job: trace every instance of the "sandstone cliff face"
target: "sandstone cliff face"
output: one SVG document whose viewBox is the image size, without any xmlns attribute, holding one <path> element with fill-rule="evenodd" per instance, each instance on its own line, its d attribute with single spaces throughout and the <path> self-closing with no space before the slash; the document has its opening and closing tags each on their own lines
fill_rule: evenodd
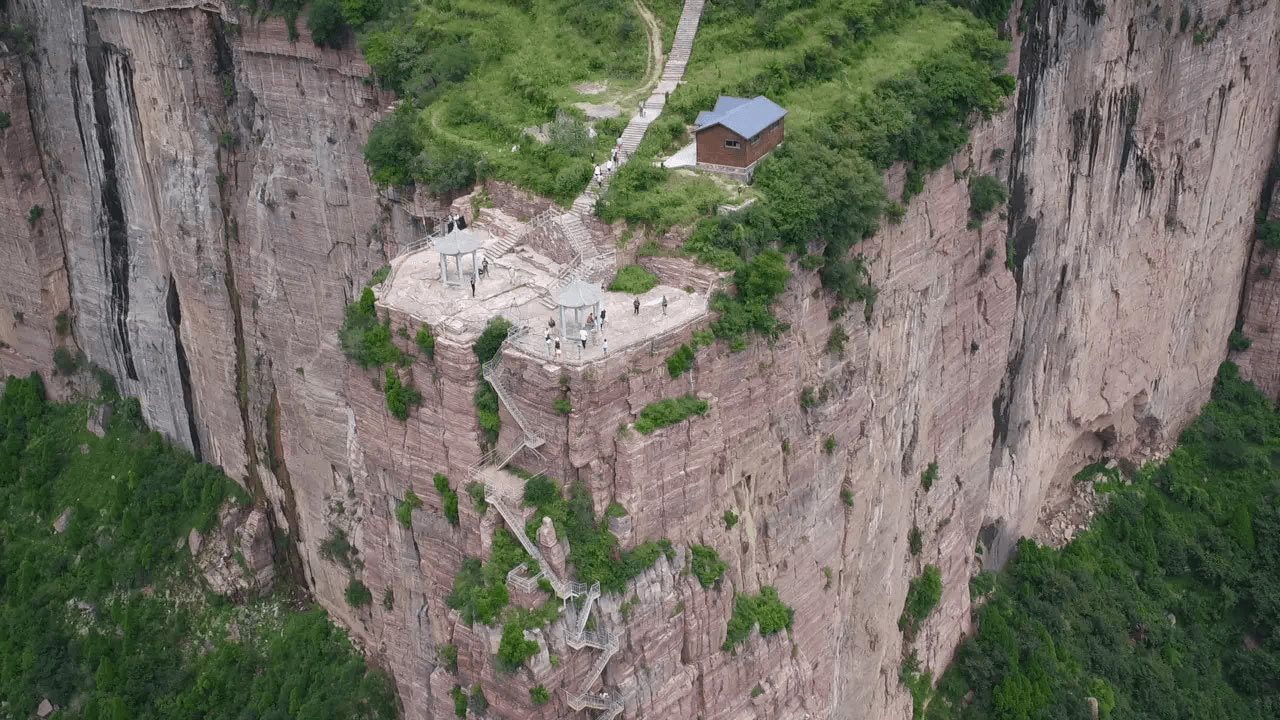
<svg viewBox="0 0 1280 720">
<path fill-rule="evenodd" d="M 1138 456 L 1164 448 L 1206 397 L 1238 309 L 1257 201 L 1276 141 L 1280 16 L 1276 4 L 1203 3 L 1207 42 L 1177 31 L 1180 5 L 1043 3 L 1016 37 L 1011 66 L 1020 88 L 1008 111 L 980 124 L 953 165 L 934 174 L 903 220 L 861 246 L 882 293 L 867 322 L 856 307 L 834 322 L 814 274 L 798 270 L 778 313 L 792 328 L 773 345 L 756 341 L 743 353 L 703 348 L 692 373 L 672 380 L 663 359 L 698 326 L 570 376 L 571 416 L 555 414 L 561 370 L 517 354 L 509 357 L 521 410 L 546 432 L 548 470 L 565 480 L 582 477 L 600 509 L 614 499 L 630 511 L 629 544 L 659 537 L 714 545 L 731 567 L 723 590 L 705 590 L 684 571 L 685 550 L 639 577 L 624 596 L 602 599 L 602 621 L 624 638 L 604 683 L 631 693 L 627 716 L 733 718 L 909 718 L 910 702 L 896 680 L 904 642 L 896 625 L 909 581 L 929 562 L 942 568 L 945 598 L 912 644 L 932 669 L 942 669 L 970 622 L 967 580 L 983 563 L 1000 564 L 1019 535 L 1030 533 L 1049 488 L 1104 452 Z M 404 370 L 425 396 L 406 424 L 391 418 L 371 373 L 348 365 L 335 344 L 344 304 L 385 260 L 384 244 L 412 238 L 416 228 L 371 188 L 358 150 L 374 117 L 391 101 L 360 81 L 367 70 L 357 55 L 290 42 L 280 21 L 231 28 L 220 12 L 131 0 L 9 0 L 8 16 L 35 33 L 35 55 L 0 60 L 0 92 L 14 125 L 0 135 L 5 295 L 0 327 L 0 368 L 9 373 L 48 368 L 54 345 L 77 347 L 142 399 L 149 421 L 262 490 L 296 550 L 296 568 L 324 604 L 394 672 L 409 718 L 451 718 L 453 685 L 481 684 L 497 716 L 553 718 L 568 714 L 560 692 L 541 710 L 529 706 L 528 686 L 576 688 L 594 657 L 564 648 L 556 625 L 541 638 L 545 650 L 515 677 L 495 671 L 496 631 L 462 626 L 443 603 L 464 556 L 485 554 L 497 513 L 479 514 L 463 491 L 482 450 L 471 396 L 478 385 L 472 335 L 441 336 L 433 363 L 421 357 Z M 753 637 L 735 656 L 720 652 L 734 593 L 767 584 L 797 611 L 791 636 Z M 616 430 L 649 401 L 690 391 L 711 399 L 708 415 L 646 436 Z M 969 231 L 966 173 L 1006 178 L 1014 193 L 1007 219 L 995 216 Z M 430 477 L 442 471 L 462 495 L 458 528 L 447 524 Z M 351 570 L 320 556 L 319 545 L 337 528 L 360 550 Z M 354 611 L 341 598 L 351 576 L 395 602 Z M 1261 282 L 1250 293 L 1246 322 L 1275 323 Z M 408 487 L 425 502 L 405 530 L 392 511 Z M 459 675 L 449 674 L 435 653 L 446 642 L 459 646 Z M 842 356 L 824 350 L 834 323 L 850 334 Z M 826 389 L 826 401 L 804 411 L 798 397 L 804 388 Z M 53 317 L 67 308 L 74 336 L 59 338 Z M 927 493 L 918 476 L 935 459 L 941 475 Z M 506 414 L 500 448 L 514 445 L 516 423 Z M 906 550 L 913 526 L 924 535 L 921 557 Z M 416 331 L 420 320 L 396 315 L 392 327 Z M 1259 331 L 1246 358 L 1265 358 Z M 720 519 L 727 508 L 742 516 L 732 530 Z M 687 269 L 658 268 L 679 285 Z M 39 203 L 46 215 L 28 225 L 29 207 Z M 1014 272 L 1003 266 L 1011 233 Z"/>
</svg>

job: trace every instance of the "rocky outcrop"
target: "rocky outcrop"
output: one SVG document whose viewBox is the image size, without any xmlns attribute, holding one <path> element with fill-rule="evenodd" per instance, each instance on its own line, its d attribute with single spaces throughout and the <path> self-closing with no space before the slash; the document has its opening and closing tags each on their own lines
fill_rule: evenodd
<svg viewBox="0 0 1280 720">
<path fill-rule="evenodd" d="M 265 512 L 260 508 L 243 507 L 230 500 L 219 512 L 217 524 L 203 535 L 193 528 L 187 539 L 187 546 L 209 590 L 219 595 L 241 597 L 253 593 L 263 593 L 269 590 L 273 582 L 275 573 L 273 541 Z"/>
<path fill-rule="evenodd" d="M 1249 340 L 1249 347 L 1242 351 L 1233 352 L 1232 357 L 1240 365 L 1242 375 L 1256 383 L 1265 393 L 1274 398 L 1280 398 L 1280 267 L 1280 252 L 1255 239 L 1252 250 L 1244 295 L 1240 311 L 1239 325 L 1242 335 Z M 1262 207 L 1259 217 L 1274 222 L 1280 222 L 1280 148 L 1276 149 L 1268 184 L 1262 194 Z"/>
<path fill-rule="evenodd" d="M 1271 263 L 1252 246 L 1253 216 L 1276 145 L 1280 10 L 1275 3 L 1202 2 L 1206 32 L 1178 31 L 1180 7 L 1068 0 L 1028 11 L 1010 62 L 1020 87 L 1007 112 L 981 122 L 953 165 L 933 174 L 902 220 L 860 246 L 882 293 L 867 321 L 856 306 L 836 319 L 814 273 L 799 268 L 778 310 L 790 331 L 736 354 L 719 345 L 698 350 L 694 371 L 672 380 L 663 361 L 699 324 L 569 376 L 573 413 L 557 415 L 561 370 L 515 353 L 504 360 L 521 413 L 544 430 L 547 471 L 589 484 L 599 512 L 612 500 L 626 507 L 630 544 L 667 536 L 679 550 L 599 605 L 601 622 L 624 635 L 603 682 L 629 693 L 627 717 L 909 718 L 909 700 L 896 681 L 901 654 L 915 648 L 928 668 L 939 671 L 970 624 L 967 579 L 983 565 L 998 565 L 1080 467 L 1106 454 L 1132 457 L 1161 452 L 1205 399 L 1238 312 L 1247 263 Z M 425 397 L 405 423 L 390 416 L 375 373 L 349 366 L 335 343 L 343 308 L 396 245 L 418 234 L 411 217 L 437 207 L 417 196 L 393 203 L 370 186 L 358 147 L 390 99 L 362 81 L 368 70 L 355 52 L 316 49 L 305 34 L 294 43 L 282 21 L 229 23 L 225 3 L 159 5 L 139 0 L 8 0 L 7 20 L 31 30 L 34 50 L 0 57 L 0 93 L 13 125 L 0 133 L 3 303 L 0 366 L 6 373 L 48 369 L 55 346 L 80 349 L 141 401 L 148 421 L 250 486 L 271 506 L 256 522 L 289 537 L 292 568 L 395 676 L 409 719 L 451 717 L 451 688 L 481 683 L 496 715 L 551 718 L 566 713 L 561 692 L 539 710 L 530 705 L 528 686 L 577 688 L 593 657 L 564 648 L 559 624 L 540 634 L 543 651 L 517 676 L 493 667 L 499 632 L 463 625 L 443 601 L 465 556 L 486 554 L 497 513 L 481 514 L 464 490 L 482 450 L 472 395 L 478 385 L 473 331 L 440 332 L 433 362 L 421 356 L 402 373 Z M 734 655 L 720 651 L 735 593 L 772 585 L 796 612 L 792 633 L 750 638 Z M 1270 282 L 1251 281 L 1242 318 L 1255 345 L 1239 359 L 1264 384 L 1279 364 L 1263 327 L 1275 326 Z M 708 415 L 646 435 L 618 432 L 648 401 L 689 392 L 711 399 Z M 896 627 L 909 580 L 930 562 L 942 569 L 944 600 L 909 644 Z M 968 230 L 968 177 L 995 173 L 1014 191 L 1007 213 Z M 730 568 L 721 589 L 703 589 L 684 569 L 690 542 L 715 546 Z M 491 182 L 490 198 L 511 217 L 531 217 L 544 202 Z M 644 259 L 666 279 L 695 286 L 712 277 L 669 258 Z M 443 472 L 461 497 L 458 526 L 448 523 L 431 476 Z M 352 577 L 393 602 L 353 610 L 341 596 Z M 393 510 L 409 487 L 425 502 L 404 529 Z M 825 349 L 836 324 L 850 336 L 841 355 Z M 391 327 L 413 336 L 422 320 L 394 314 Z M 459 648 L 456 675 L 436 655 L 447 643 Z M 344 538 L 356 549 L 341 562 L 324 541 Z M 506 412 L 499 448 L 514 447 L 516 424 Z M 927 491 L 919 474 L 934 460 L 941 471 Z M 906 549 L 913 527 L 924 537 L 920 557 Z M 71 334 L 58 334 L 59 312 L 68 311 Z M 819 404 L 801 407 L 803 389 L 812 388 Z M 214 553 L 219 542 L 206 536 L 199 554 Z"/>
</svg>

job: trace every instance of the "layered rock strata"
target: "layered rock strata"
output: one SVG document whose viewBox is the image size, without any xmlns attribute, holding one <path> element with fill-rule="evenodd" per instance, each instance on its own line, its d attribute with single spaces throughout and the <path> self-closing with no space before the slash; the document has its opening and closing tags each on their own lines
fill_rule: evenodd
<svg viewBox="0 0 1280 720">
<path fill-rule="evenodd" d="M 984 564 L 999 565 L 1020 535 L 1030 534 L 1050 490 L 1099 456 L 1160 453 L 1206 398 L 1237 313 L 1252 245 L 1253 215 L 1276 144 L 1280 10 L 1275 3 L 1202 2 L 1204 32 L 1179 31 L 1179 5 L 1086 2 L 1044 3 L 1027 14 L 1010 62 L 1020 87 L 1007 112 L 980 123 L 953 165 L 933 174 L 902 220 L 861 245 L 881 294 L 867 321 L 857 306 L 836 319 L 814 273 L 798 269 L 777 312 L 790 331 L 732 354 L 721 344 L 699 350 L 693 371 L 671 379 L 664 359 L 696 326 L 568 375 L 573 413 L 557 415 L 561 370 L 515 352 L 508 357 L 515 403 L 544 430 L 546 469 L 564 481 L 585 480 L 600 512 L 612 500 L 628 509 L 629 544 L 666 536 L 679 550 L 599 605 L 600 621 L 623 636 L 602 683 L 629 693 L 626 717 L 907 718 L 910 701 L 896 679 L 902 653 L 914 648 L 928 667 L 940 670 L 969 626 L 968 578 Z M 165 7 L 122 0 L 92 8 L 76 0 L 8 0 L 5 19 L 31 31 L 33 50 L 0 58 L 0 99 L 13 124 L 0 135 L 4 262 L 0 368 L 7 372 L 49 371 L 54 346 L 81 351 L 142 401 L 148 421 L 259 491 L 277 528 L 289 534 L 295 572 L 395 676 L 409 718 L 450 718 L 454 685 L 482 685 L 496 716 L 553 718 L 566 713 L 562 692 L 541 708 L 531 706 L 528 687 L 578 688 L 596 655 L 566 648 L 559 623 L 530 634 L 543 648 L 518 675 L 504 675 L 492 664 L 501 629 L 465 626 L 443 602 L 465 555 L 485 556 L 499 517 L 479 513 L 464 489 L 483 450 L 472 396 L 479 384 L 473 334 L 441 335 L 431 362 L 402 337 L 394 340 L 419 357 L 399 373 L 422 391 L 425 403 L 401 423 L 388 413 L 379 374 L 349 365 L 336 345 L 343 307 L 396 246 L 421 232 L 410 218 L 432 204 L 413 197 L 400 210 L 371 187 L 358 148 L 390 99 L 362 81 L 368 70 L 354 51 L 317 50 L 305 35 L 293 43 L 283 22 L 228 24 L 225 6 Z M 720 651 L 735 592 L 752 592 L 771 584 L 796 611 L 792 633 L 752 638 L 734 654 Z M 944 600 L 910 643 L 896 627 L 909 581 L 929 562 L 943 570 Z M 647 403 L 689 391 L 711 401 L 708 415 L 652 433 L 618 432 Z M 1256 345 L 1241 358 L 1266 383 L 1272 305 L 1263 282 L 1252 284 L 1243 319 Z M 967 177 L 995 173 L 1013 189 L 1006 217 L 995 215 L 969 230 Z M 715 546 L 730 567 L 722 589 L 704 589 L 684 570 L 690 542 Z M 354 611 L 341 598 L 351 577 L 395 601 Z M 458 527 L 446 521 L 431 475 L 444 472 L 461 497 Z M 359 552 L 345 565 L 319 550 L 340 529 Z M 672 285 L 710 277 L 666 259 L 653 265 Z M 425 501 L 406 530 L 393 512 L 408 487 Z M 510 217 L 529 217 L 540 201 L 508 192 Z M 505 410 L 499 448 L 514 448 L 516 424 Z M 394 313 L 390 323 L 412 337 L 422 320 Z M 834 325 L 849 334 L 842 354 L 826 350 Z M 456 675 L 436 654 L 447 643 L 459 648 Z M 940 476 L 926 492 L 919 474 L 933 460 Z M 906 549 L 913 527 L 925 540 L 918 558 Z M 70 334 L 59 335 L 57 314 L 66 310 Z M 729 509 L 741 518 L 731 530 L 721 518 Z M 801 408 L 805 387 L 820 401 Z"/>
</svg>

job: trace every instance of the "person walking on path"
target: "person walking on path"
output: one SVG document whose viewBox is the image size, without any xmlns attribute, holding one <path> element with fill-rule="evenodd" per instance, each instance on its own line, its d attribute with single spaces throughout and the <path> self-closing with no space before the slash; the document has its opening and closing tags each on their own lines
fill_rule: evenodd
<svg viewBox="0 0 1280 720">
<path fill-rule="evenodd" d="M 667 312 L 668 300 L 664 293 L 662 297 L 661 305 L 662 309 L 662 314 L 666 316 Z"/>
<path fill-rule="evenodd" d="M 559 362 L 561 358 L 561 345 L 559 340 L 556 340 L 554 344 L 554 357 L 557 362 Z"/>
<path fill-rule="evenodd" d="M 474 299 L 475 296 L 475 291 L 476 287 L 475 280 L 473 277 L 470 282 L 471 288 L 471 294 Z"/>
<path fill-rule="evenodd" d="M 640 117 L 644 117 L 645 104 L 642 100 L 638 105 Z"/>
<path fill-rule="evenodd" d="M 607 309 L 602 309 L 600 317 L 600 330 L 603 331 L 605 324 L 607 313 Z"/>
<path fill-rule="evenodd" d="M 633 300 L 633 314 L 638 316 L 640 307 L 640 301 L 638 297 Z"/>
<path fill-rule="evenodd" d="M 584 349 L 587 347 L 588 337 L 586 329 L 582 328 L 580 331 L 579 336 L 581 344 L 581 348 Z"/>
<path fill-rule="evenodd" d="M 549 358 L 552 354 L 552 339 L 549 327 L 544 330 L 544 337 L 547 348 Z"/>
<path fill-rule="evenodd" d="M 600 177 L 601 173 L 599 164 L 594 167 L 594 178 L 598 185 L 600 181 Z"/>
<path fill-rule="evenodd" d="M 605 355 L 607 355 L 608 347 L 607 338 L 603 338 L 602 343 L 602 350 Z"/>
</svg>

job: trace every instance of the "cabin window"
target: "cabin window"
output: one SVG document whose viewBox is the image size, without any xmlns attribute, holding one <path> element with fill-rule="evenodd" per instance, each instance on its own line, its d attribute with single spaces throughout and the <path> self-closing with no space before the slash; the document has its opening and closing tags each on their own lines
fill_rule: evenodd
<svg viewBox="0 0 1280 720">
<path fill-rule="evenodd" d="M 725 148 L 736 149 L 740 148 L 740 142 L 737 140 L 725 140 Z"/>
</svg>

